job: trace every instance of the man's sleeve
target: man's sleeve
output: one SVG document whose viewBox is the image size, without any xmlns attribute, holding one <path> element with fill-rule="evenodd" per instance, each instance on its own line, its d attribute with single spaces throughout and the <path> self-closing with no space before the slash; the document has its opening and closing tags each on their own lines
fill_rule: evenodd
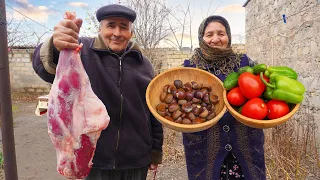
<svg viewBox="0 0 320 180">
<path fill-rule="evenodd" d="M 35 71 L 40 77 L 42 79 L 47 82 L 52 83 L 54 79 L 55 75 L 56 67 L 58 62 L 59 56 L 59 54 L 58 50 L 54 47 L 53 42 L 53 38 L 51 37 L 52 38 L 48 39 L 38 46 L 35 50 L 32 58 L 32 62 L 33 68 Z"/>
<path fill-rule="evenodd" d="M 150 113 L 151 119 L 152 137 L 153 141 L 152 146 L 152 163 L 155 164 L 161 164 L 162 162 L 162 154 L 163 136 L 163 128 L 161 123 Z"/>
</svg>

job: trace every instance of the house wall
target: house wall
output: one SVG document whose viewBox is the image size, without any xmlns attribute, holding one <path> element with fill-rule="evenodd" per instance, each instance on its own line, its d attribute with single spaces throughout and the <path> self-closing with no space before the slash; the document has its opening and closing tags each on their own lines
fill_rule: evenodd
<svg viewBox="0 0 320 180">
<path fill-rule="evenodd" d="M 312 116 L 316 119 L 320 119 L 319 107 L 320 109 L 320 22 L 320 4 L 318 0 L 297 0 L 293 1 L 283 0 L 251 0 L 246 6 L 246 50 L 249 57 L 261 63 L 265 63 L 268 65 L 282 65 L 291 67 L 298 72 L 299 76 L 298 80 L 302 82 L 306 88 L 305 99 L 301 110 Z M 286 24 L 282 18 L 283 14 L 287 17 Z"/>
<path fill-rule="evenodd" d="M 43 94 L 47 94 L 51 88 L 50 84 L 43 81 L 34 71 L 32 67 L 32 55 L 35 49 L 14 49 L 9 52 L 9 61 L 10 77 L 11 87 L 12 91 L 17 92 L 38 93 Z M 182 64 L 184 60 L 190 58 L 192 54 L 190 51 L 178 51 L 175 49 L 158 49 L 157 52 L 157 57 L 156 55 L 158 61 L 162 61 L 162 65 L 160 71 L 161 72 L 170 68 L 178 67 Z M 245 45 L 241 44 L 234 44 L 233 49 L 237 52 L 245 53 Z"/>
<path fill-rule="evenodd" d="M 31 62 L 33 51 L 34 53 L 34 49 L 14 49 L 9 52 L 9 62 L 10 78 L 11 90 L 15 92 L 20 92 L 35 93 L 44 94 L 49 92 L 50 87 L 51 87 L 49 83 L 44 82 L 34 71 L 32 67 L 32 60 Z"/>
</svg>

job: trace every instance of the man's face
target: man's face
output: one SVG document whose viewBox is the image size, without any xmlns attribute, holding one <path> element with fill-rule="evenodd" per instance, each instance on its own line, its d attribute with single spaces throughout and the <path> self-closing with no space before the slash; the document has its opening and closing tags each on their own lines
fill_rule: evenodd
<svg viewBox="0 0 320 180">
<path fill-rule="evenodd" d="M 126 48 L 130 39 L 131 39 L 132 35 L 132 23 L 128 20 L 124 18 L 120 17 L 112 17 L 104 19 L 100 23 L 100 32 L 99 30 L 100 35 L 103 39 L 106 46 L 110 48 L 113 52 L 118 53 L 119 53 L 123 52 Z"/>
</svg>

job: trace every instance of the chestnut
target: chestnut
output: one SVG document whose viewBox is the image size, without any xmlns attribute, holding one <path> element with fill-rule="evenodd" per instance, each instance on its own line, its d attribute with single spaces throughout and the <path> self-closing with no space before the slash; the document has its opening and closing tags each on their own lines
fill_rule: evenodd
<svg viewBox="0 0 320 180">
<path fill-rule="evenodd" d="M 175 93 L 176 89 L 176 87 L 172 85 L 169 85 L 167 92 L 167 93 L 171 94 Z"/>
<path fill-rule="evenodd" d="M 214 105 L 210 103 L 211 104 L 208 104 L 206 108 L 209 110 L 207 111 L 214 111 L 215 110 L 215 106 Z"/>
<path fill-rule="evenodd" d="M 160 95 L 160 99 L 163 103 L 167 94 L 166 92 L 162 92 Z"/>
<path fill-rule="evenodd" d="M 208 93 L 204 95 L 202 100 L 206 103 L 209 104 L 210 103 L 209 94 Z"/>
<path fill-rule="evenodd" d="M 170 121 L 174 121 L 174 119 L 173 118 L 169 116 L 165 116 L 164 118 Z"/>
<path fill-rule="evenodd" d="M 211 92 L 212 91 L 212 87 L 210 85 L 204 84 L 203 84 L 202 88 L 205 89 L 207 89 L 208 92 Z"/>
<path fill-rule="evenodd" d="M 204 96 L 206 94 L 208 93 L 208 90 L 204 88 L 203 88 L 200 90 Z"/>
<path fill-rule="evenodd" d="M 210 93 L 209 98 L 210 102 L 215 105 L 216 104 L 219 102 L 219 97 L 217 95 L 213 94 Z"/>
<path fill-rule="evenodd" d="M 177 110 L 173 112 L 172 117 L 174 119 L 176 119 L 182 115 L 182 112 L 179 110 Z"/>
<path fill-rule="evenodd" d="M 168 88 L 171 86 L 168 84 L 164 86 L 163 91 L 164 92 L 168 92 Z"/>
<path fill-rule="evenodd" d="M 167 107 L 167 104 L 163 103 L 159 103 L 156 107 L 157 112 L 158 111 L 165 112 Z"/>
<path fill-rule="evenodd" d="M 196 118 L 193 122 L 193 124 L 199 124 L 205 122 L 205 120 L 201 118 Z"/>
<path fill-rule="evenodd" d="M 187 103 L 182 105 L 181 108 L 183 112 L 187 113 L 191 112 L 193 108 L 191 103 L 189 102 Z"/>
<path fill-rule="evenodd" d="M 188 103 L 187 102 L 187 100 L 183 99 L 182 100 L 178 100 L 178 104 L 181 105 Z"/>
<path fill-rule="evenodd" d="M 182 119 L 184 119 L 180 117 L 175 120 L 173 121 L 176 123 L 182 124 L 180 123 L 182 123 Z"/>
<path fill-rule="evenodd" d="M 188 90 L 186 91 L 191 91 L 192 89 L 192 84 L 189 82 L 188 82 L 184 84 L 184 88 Z"/>
<path fill-rule="evenodd" d="M 165 117 L 167 115 L 166 112 L 167 111 L 157 111 L 157 112 L 160 116 Z"/>
<path fill-rule="evenodd" d="M 175 89 L 171 91 L 171 95 L 172 94 L 174 98 L 178 98 L 176 96 L 177 90 Z"/>
<path fill-rule="evenodd" d="M 182 120 L 182 124 L 192 124 L 191 120 L 190 120 L 186 118 L 185 118 Z"/>
<path fill-rule="evenodd" d="M 197 117 L 191 112 L 189 112 L 186 116 L 186 118 L 190 119 L 192 121 Z"/>
<path fill-rule="evenodd" d="M 205 118 L 208 116 L 209 112 L 206 108 L 203 108 L 202 112 L 198 115 L 200 116 L 198 117 Z"/>
<path fill-rule="evenodd" d="M 168 110 L 167 108 L 166 110 L 165 113 L 166 111 L 166 116 L 171 116 L 171 114 Z"/>
<path fill-rule="evenodd" d="M 209 115 L 205 118 L 208 120 L 209 120 L 213 119 L 216 115 L 217 114 L 213 111 L 211 111 L 207 114 Z"/>
<path fill-rule="evenodd" d="M 194 92 L 189 91 L 187 92 L 186 93 L 186 100 L 191 101 L 194 97 Z"/>
<path fill-rule="evenodd" d="M 195 96 L 192 100 L 193 103 L 197 104 L 201 103 L 201 99 L 195 98 Z"/>
<path fill-rule="evenodd" d="M 192 112 L 195 116 L 199 116 L 200 112 L 201 114 L 202 108 L 200 107 L 194 107 L 192 111 Z"/>
<path fill-rule="evenodd" d="M 180 100 L 186 99 L 186 94 L 184 90 L 182 89 L 178 89 L 180 90 L 177 90 L 176 94 L 176 98 L 178 98 Z"/>
<path fill-rule="evenodd" d="M 167 94 L 164 99 L 164 101 L 168 104 L 170 104 L 171 103 L 173 99 L 173 95 L 171 94 Z"/>
<path fill-rule="evenodd" d="M 194 97 L 198 99 L 202 99 L 203 98 L 203 94 L 200 90 L 196 90 L 198 91 L 195 91 Z"/>
<path fill-rule="evenodd" d="M 168 107 L 168 111 L 172 113 L 173 112 L 180 109 L 180 106 L 176 103 L 171 103 L 173 104 L 169 104 Z"/>
<path fill-rule="evenodd" d="M 204 102 L 203 101 L 200 105 L 203 107 L 207 107 L 208 105 Z"/>
<path fill-rule="evenodd" d="M 183 82 L 180 80 L 174 80 L 174 86 L 178 89 L 183 87 Z"/>
<path fill-rule="evenodd" d="M 198 83 L 194 81 L 192 81 L 191 84 L 192 84 L 192 88 L 196 90 L 199 89 L 203 88 L 202 87 L 202 83 Z"/>
<path fill-rule="evenodd" d="M 178 103 L 176 99 L 174 97 L 172 101 L 170 104 L 177 103 Z"/>
<path fill-rule="evenodd" d="M 182 118 L 185 118 L 187 114 L 186 114 L 184 111 L 180 117 Z"/>
</svg>

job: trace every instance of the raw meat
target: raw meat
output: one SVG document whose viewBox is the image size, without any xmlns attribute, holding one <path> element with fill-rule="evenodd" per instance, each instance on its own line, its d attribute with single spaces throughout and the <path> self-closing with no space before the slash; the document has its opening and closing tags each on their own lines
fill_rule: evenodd
<svg viewBox="0 0 320 180">
<path fill-rule="evenodd" d="M 100 99 L 96 96 L 91 88 L 91 84 L 82 64 L 78 53 L 79 49 L 75 50 L 64 49 L 60 51 L 59 62 L 57 66 L 55 78 L 49 94 L 48 115 L 48 133 L 56 149 L 57 161 L 57 171 L 64 176 L 70 179 L 82 179 L 88 175 L 92 166 L 92 160 L 95 150 L 97 141 L 102 131 L 108 126 L 110 119 L 106 108 Z"/>
</svg>

